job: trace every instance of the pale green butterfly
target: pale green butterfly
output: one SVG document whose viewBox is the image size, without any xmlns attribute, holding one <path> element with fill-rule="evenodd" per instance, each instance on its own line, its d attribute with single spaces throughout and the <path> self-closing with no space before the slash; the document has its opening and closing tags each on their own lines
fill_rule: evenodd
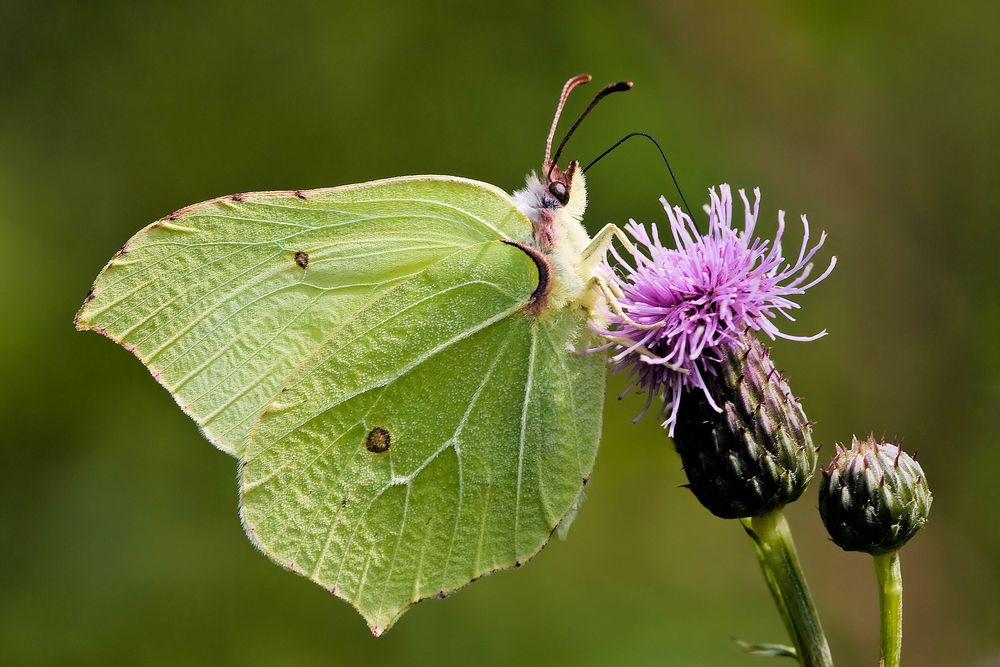
<svg viewBox="0 0 1000 667">
<path fill-rule="evenodd" d="M 526 188 L 510 196 L 493 185 L 455 177 L 413 176 L 327 189 L 238 194 L 187 207 L 146 227 L 126 243 L 100 273 L 75 321 L 78 328 L 98 331 L 134 352 L 216 447 L 239 458 L 241 519 L 252 542 L 270 558 L 351 602 L 379 636 L 411 605 L 425 598 L 444 595 L 485 574 L 525 563 L 573 515 L 594 465 L 601 427 L 605 368 L 603 354 L 579 355 L 572 350 L 599 345 L 585 324 L 600 294 L 615 302 L 598 268 L 618 228 L 607 226 L 591 241 L 580 222 L 586 203 L 584 176 L 576 161 L 562 171 L 556 164 L 567 139 L 601 97 L 632 85 L 615 83 L 599 92 L 550 158 L 556 125 L 570 90 L 591 78 L 583 74 L 565 83 L 547 140 L 542 176 L 529 175 Z"/>
</svg>

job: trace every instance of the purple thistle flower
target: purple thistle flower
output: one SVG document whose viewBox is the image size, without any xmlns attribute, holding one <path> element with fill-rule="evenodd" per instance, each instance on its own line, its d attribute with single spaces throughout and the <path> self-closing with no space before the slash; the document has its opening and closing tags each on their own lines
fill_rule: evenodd
<svg viewBox="0 0 1000 667">
<path fill-rule="evenodd" d="M 701 234 L 690 217 L 661 197 L 676 246 L 675 250 L 662 246 L 654 223 L 651 237 L 644 227 L 631 219 L 625 228 L 636 241 L 632 266 L 611 249 L 624 275 L 608 270 L 613 277 L 618 307 L 607 313 L 607 325 L 591 324 L 595 331 L 611 340 L 599 349 L 611 348 L 614 370 L 628 370 L 633 379 L 625 393 L 637 387 L 647 392 L 647 402 L 637 420 L 647 412 L 655 395 L 663 397 L 664 426 L 672 437 L 683 392 L 699 388 L 713 407 L 720 410 L 704 385 L 705 373 L 715 373 L 712 364 L 720 360 L 719 346 L 736 343 L 747 330 L 792 340 L 811 341 L 826 334 L 826 330 L 808 338 L 781 333 L 777 325 L 778 316 L 795 321 L 790 311 L 800 307 L 792 299 L 826 278 L 837 263 L 834 256 L 824 273 L 805 285 L 813 267 L 811 260 L 826 240 L 825 232 L 813 247 L 809 248 L 809 224 L 804 214 L 801 218 L 805 233 L 796 260 L 786 262 L 781 249 L 785 212 L 779 211 L 778 230 L 773 242 L 754 235 L 760 200 L 759 188 L 754 189 L 755 202 L 752 209 L 744 191 L 739 191 L 746 212 L 743 232 L 732 228 L 732 196 L 728 185 L 710 189 L 710 204 L 704 208 L 709 217 L 708 233 Z"/>
</svg>

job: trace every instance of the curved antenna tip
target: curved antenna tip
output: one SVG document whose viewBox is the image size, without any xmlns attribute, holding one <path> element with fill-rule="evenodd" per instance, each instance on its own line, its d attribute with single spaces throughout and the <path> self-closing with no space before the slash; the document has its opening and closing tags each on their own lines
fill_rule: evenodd
<svg viewBox="0 0 1000 667">
<path fill-rule="evenodd" d="M 567 80 L 563 86 L 546 141 L 544 160 L 542 165 L 547 165 L 550 161 L 551 148 L 554 138 L 558 122 L 569 95 L 576 86 L 588 83 L 593 79 L 590 74 L 579 74 Z"/>
<path fill-rule="evenodd" d="M 554 155 L 549 159 L 551 145 L 551 141 L 547 142 L 546 151 L 546 163 L 549 176 L 561 155 L 562 151 L 569 139 L 587 116 L 603 98 L 613 93 L 629 91 L 635 85 L 629 80 L 612 83 L 607 85 L 598 92 L 587 107 L 581 114 L 570 128 L 556 149 Z M 549 138 L 554 135 L 554 124 Z"/>
</svg>

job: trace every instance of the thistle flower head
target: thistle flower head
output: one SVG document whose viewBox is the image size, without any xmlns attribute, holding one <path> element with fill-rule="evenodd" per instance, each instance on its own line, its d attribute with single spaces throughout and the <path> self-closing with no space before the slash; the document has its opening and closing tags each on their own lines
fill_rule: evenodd
<svg viewBox="0 0 1000 667">
<path fill-rule="evenodd" d="M 748 335 L 738 344 L 726 344 L 720 350 L 723 356 L 716 375 L 705 375 L 706 391 L 687 396 L 677 422 L 674 442 L 688 480 L 688 487 L 703 506 L 717 516 L 724 518 L 756 517 L 766 514 L 798 499 L 812 479 L 818 458 L 811 437 L 811 426 L 798 399 L 792 394 L 786 379 L 775 367 L 768 348 L 754 335 Z M 707 393 L 723 410 L 717 415 L 703 396 Z"/>
<path fill-rule="evenodd" d="M 925 525 L 933 501 L 922 467 L 896 444 L 877 441 L 871 437 L 862 442 L 855 438 L 849 448 L 838 446 L 834 457 L 829 466 L 822 469 L 823 478 L 819 491 L 819 507 L 822 519 L 833 541 L 845 550 L 865 552 L 876 555 L 897 551 Z"/>
<path fill-rule="evenodd" d="M 822 274 L 810 281 L 813 258 L 825 241 L 825 232 L 811 248 L 808 220 L 802 215 L 803 239 L 794 260 L 786 260 L 781 243 L 785 225 L 784 212 L 779 212 L 777 235 L 770 241 L 755 235 L 760 199 L 759 189 L 755 189 L 752 207 L 743 189 L 739 191 L 746 212 L 742 231 L 732 228 L 732 192 L 727 184 L 710 190 L 710 203 L 704 208 L 709 217 L 707 233 L 702 234 L 688 214 L 660 198 L 668 217 L 675 248 L 662 246 L 655 223 L 650 233 L 632 219 L 625 228 L 637 243 L 630 263 L 614 252 L 621 272 L 613 273 L 617 300 L 604 325 L 594 325 L 597 331 L 609 339 L 614 367 L 631 372 L 632 381 L 627 391 L 637 387 L 648 394 L 644 415 L 656 395 L 663 398 L 664 425 L 672 436 L 683 391 L 691 389 L 702 391 L 714 410 L 720 411 L 706 387 L 706 375 L 717 373 L 712 364 L 721 360 L 721 346 L 736 343 L 747 330 L 765 333 L 768 337 L 807 341 L 826 335 L 824 331 L 809 337 L 791 336 L 778 329 L 780 320 L 794 321 L 791 311 L 800 307 L 793 299 L 824 279 L 836 265 L 835 256 Z"/>
</svg>

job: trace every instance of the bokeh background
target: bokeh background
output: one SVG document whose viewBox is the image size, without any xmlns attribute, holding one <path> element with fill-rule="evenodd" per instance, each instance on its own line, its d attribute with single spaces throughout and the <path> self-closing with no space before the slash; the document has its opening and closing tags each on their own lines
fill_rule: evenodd
<svg viewBox="0 0 1000 667">
<path fill-rule="evenodd" d="M 273 565 L 249 545 L 237 519 L 234 462 L 211 447 L 134 358 L 98 335 L 75 333 L 70 320 L 102 264 L 135 230 L 183 205 L 230 192 L 334 185 L 412 173 L 457 173 L 514 189 L 538 162 L 558 89 L 567 76 L 588 70 L 601 82 L 630 77 L 637 88 L 601 107 L 570 145 L 569 156 L 588 160 L 627 131 L 646 130 L 662 139 L 691 201 L 717 182 L 763 187 L 765 230 L 773 230 L 776 208 L 808 213 L 841 261 L 833 276 L 805 297 L 797 333 L 829 328 L 830 336 L 812 344 L 778 342 L 775 352 L 827 447 L 856 433 L 898 435 L 923 461 L 936 497 L 930 524 L 903 552 L 906 606 L 905 660 L 911 666 L 1000 665 L 1000 320 L 997 183 L 1000 176 L 1000 16 L 993 3 L 638 3 L 274 3 L 239 1 L 0 3 L 0 282 L 4 289 L 0 335 L 0 664 L 562 664 L 755 665 L 731 640 L 786 641 L 740 527 L 711 517 L 683 489 L 678 459 L 654 419 L 632 425 L 642 400 L 609 393 L 603 444 L 587 500 L 566 542 L 555 542 L 523 570 L 485 579 L 446 600 L 421 603 L 379 641 L 346 604 Z M 869 559 L 829 544 L 815 510 L 814 487 L 789 514 L 839 665 L 877 663 L 876 591 Z M 629 144 L 591 172 L 589 223 L 662 220 L 656 197 L 673 190 L 651 146 Z"/>
</svg>

